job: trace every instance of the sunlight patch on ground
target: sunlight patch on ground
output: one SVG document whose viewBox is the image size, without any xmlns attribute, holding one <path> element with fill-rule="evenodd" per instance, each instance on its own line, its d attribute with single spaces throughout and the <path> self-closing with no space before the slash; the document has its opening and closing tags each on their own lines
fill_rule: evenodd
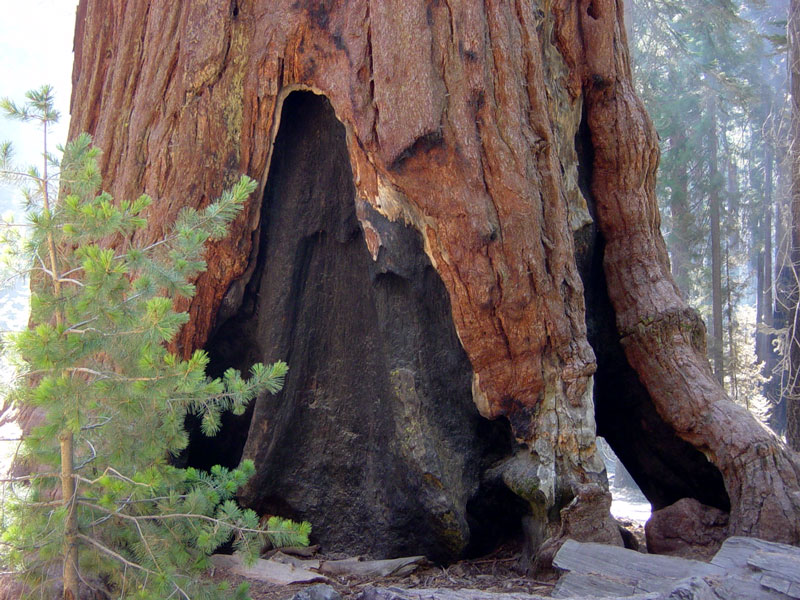
<svg viewBox="0 0 800 600">
<path fill-rule="evenodd" d="M 622 519 L 626 519 L 644 524 L 651 517 L 651 505 L 642 494 L 632 490 L 616 488 L 611 489 L 613 499 L 611 507 L 611 513 L 615 518 Z"/>
<path fill-rule="evenodd" d="M 611 448 L 604 438 L 597 437 L 597 446 L 606 467 L 609 486 L 612 496 L 611 515 L 618 519 L 625 519 L 638 522 L 643 525 L 651 517 L 651 505 L 629 475 L 623 479 L 628 483 L 622 486 L 617 486 L 616 475 L 617 466 L 621 464 Z"/>
</svg>

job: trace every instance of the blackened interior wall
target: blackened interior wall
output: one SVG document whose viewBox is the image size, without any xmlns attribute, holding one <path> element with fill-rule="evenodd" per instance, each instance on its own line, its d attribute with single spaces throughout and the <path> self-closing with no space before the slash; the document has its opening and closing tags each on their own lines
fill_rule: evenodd
<svg viewBox="0 0 800 600">
<path fill-rule="evenodd" d="M 471 397 L 471 366 L 455 334 L 447 291 L 424 253 L 418 231 L 401 223 L 391 223 L 366 206 L 362 206 L 383 242 L 376 260 L 369 254 L 355 210 L 356 197 L 343 128 L 326 98 L 307 92 L 294 92 L 285 99 L 263 200 L 256 266 L 237 311 L 219 326 L 208 347 L 217 374 L 230 366 L 246 371 L 254 362 L 286 361 L 290 368 L 283 391 L 276 396 L 259 398 L 242 418 L 227 417 L 222 436 L 208 441 L 194 435 L 188 460 L 194 465 L 237 464 L 241 457 L 254 459 L 258 472 L 241 495 L 244 503 L 261 512 L 311 520 L 316 540 L 332 550 L 386 557 L 420 553 L 441 561 L 482 549 L 518 526 L 525 504 L 511 494 L 481 485 L 481 473 L 496 460 L 511 453 L 515 442 L 506 423 L 487 421 L 478 415 Z"/>
</svg>

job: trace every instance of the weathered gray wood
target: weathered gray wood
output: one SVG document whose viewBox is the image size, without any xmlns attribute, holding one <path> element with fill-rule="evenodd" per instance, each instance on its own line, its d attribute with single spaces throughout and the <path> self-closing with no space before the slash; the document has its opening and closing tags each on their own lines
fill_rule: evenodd
<svg viewBox="0 0 800 600">
<path fill-rule="evenodd" d="M 701 577 L 692 577 L 679 582 L 669 594 L 668 599 L 672 600 L 673 598 L 683 600 L 724 600 L 716 595 L 714 588 L 707 580 Z M 660 597 L 666 596 L 666 593 Z M 737 598 L 743 598 L 742 595 Z"/>
<path fill-rule="evenodd" d="M 795 557 L 776 552 L 767 552 L 759 551 L 752 555 L 747 562 L 748 565 L 762 571 L 775 574 L 787 579 L 789 582 L 800 583 L 800 557 Z"/>
<path fill-rule="evenodd" d="M 475 589 L 421 588 L 403 588 L 393 587 L 387 588 L 371 587 L 364 590 L 357 600 L 548 600 L 545 597 L 516 592 L 502 593 L 489 592 Z M 626 597 L 626 600 L 662 600 L 658 594 L 643 594 Z M 594 600 L 598 597 L 592 598 L 581 596 L 571 600 Z"/>
<path fill-rule="evenodd" d="M 747 560 L 747 565 L 762 572 L 756 577 L 762 585 L 787 595 L 792 598 L 800 598 L 800 552 L 797 557 L 785 553 L 758 551 Z"/>
<path fill-rule="evenodd" d="M 611 546 L 568 541 L 555 557 L 554 566 L 568 571 L 559 581 L 553 592 L 553 598 L 572 598 L 579 596 L 626 598 L 641 592 L 658 592 L 663 599 L 679 598 L 683 600 L 800 600 L 800 548 L 748 538 L 737 537 L 728 540 L 710 564 L 697 561 L 665 556 L 647 555 Z"/>
<path fill-rule="evenodd" d="M 773 598 L 800 598 L 800 548 L 788 545 L 744 537 L 732 537 L 725 541 L 722 547 L 711 562 L 726 569 L 731 574 L 735 573 L 742 577 L 756 581 L 763 587 L 773 591 Z"/>
<path fill-rule="evenodd" d="M 263 581 L 280 585 L 287 585 L 295 583 L 307 583 L 328 581 L 327 577 L 316 572 L 269 560 L 259 559 L 251 566 L 246 566 L 238 556 L 216 554 L 211 557 L 212 562 L 216 568 L 224 569 L 234 574 L 258 581 Z"/>
<path fill-rule="evenodd" d="M 787 596 L 763 587 L 757 580 L 739 577 L 734 575 L 726 575 L 722 577 L 695 577 L 679 582 L 673 590 L 661 596 L 671 600 L 786 600 Z"/>
<path fill-rule="evenodd" d="M 321 563 L 320 559 L 305 559 L 286 554 L 280 551 L 278 551 L 271 556 L 268 560 L 284 564 L 291 565 L 298 568 L 315 570 L 319 570 Z"/>
<path fill-rule="evenodd" d="M 383 577 L 391 575 L 406 575 L 416 569 L 425 559 L 424 555 L 384 560 L 371 560 L 363 561 L 357 558 L 332 561 L 322 561 L 318 571 L 332 575 L 340 575 L 362 577 L 366 578 Z"/>
<path fill-rule="evenodd" d="M 309 558 L 315 555 L 319 549 L 319 544 L 315 544 L 308 546 L 285 546 L 278 549 L 271 550 L 262 558 L 269 559 L 274 554 L 278 552 L 288 555 Z"/>
<path fill-rule="evenodd" d="M 472 589 L 424 588 L 409 588 L 391 587 L 387 588 L 371 587 L 364 590 L 358 600 L 545 600 L 540 596 L 518 593 L 501 594 Z"/>
<path fill-rule="evenodd" d="M 694 576 L 724 575 L 724 569 L 704 562 L 668 556 L 648 555 L 618 547 L 592 543 L 579 543 L 569 539 L 557 553 L 553 563 L 557 568 L 575 573 L 594 577 L 596 588 L 600 588 L 608 593 L 624 594 L 626 589 L 633 590 L 627 593 L 662 592 L 673 590 L 678 581 Z M 553 597 L 566 598 L 580 594 L 594 593 L 585 586 L 592 581 L 563 575 L 553 592 Z"/>
<path fill-rule="evenodd" d="M 710 562 L 727 570 L 738 569 L 748 570 L 748 559 L 759 551 L 768 552 L 776 552 L 800 559 L 800 548 L 784 544 L 769 542 L 755 538 L 736 536 L 726 539 L 719 551 Z"/>
<path fill-rule="evenodd" d="M 752 600 L 786 600 L 787 596 L 774 590 L 765 587 L 758 581 L 752 578 L 746 577 L 741 577 L 734 574 L 729 574 L 722 578 L 716 578 L 710 581 L 711 586 L 716 596 L 713 600 L 741 600 L 745 599 Z"/>
<path fill-rule="evenodd" d="M 562 575 L 551 597 L 560 598 L 571 598 L 575 596 L 589 596 L 601 598 L 614 597 L 629 597 L 642 592 L 636 587 L 635 582 L 625 581 L 603 577 L 599 577 L 595 574 L 590 574 L 574 572 L 568 572 Z"/>
</svg>

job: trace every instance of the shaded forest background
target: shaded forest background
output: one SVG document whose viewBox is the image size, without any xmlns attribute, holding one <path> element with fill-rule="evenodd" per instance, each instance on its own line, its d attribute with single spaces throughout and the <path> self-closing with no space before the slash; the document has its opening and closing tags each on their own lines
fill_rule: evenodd
<svg viewBox="0 0 800 600">
<path fill-rule="evenodd" d="M 662 218 L 662 230 L 668 245 L 673 275 L 690 304 L 702 313 L 709 332 L 708 350 L 714 373 L 732 399 L 754 412 L 781 435 L 786 429 L 786 407 L 793 378 L 785 354 L 795 276 L 789 256 L 791 226 L 790 103 L 787 69 L 787 29 L 788 0 L 707 1 L 637 0 L 626 3 L 626 15 L 636 86 L 659 133 L 662 153 L 657 188 Z"/>
</svg>

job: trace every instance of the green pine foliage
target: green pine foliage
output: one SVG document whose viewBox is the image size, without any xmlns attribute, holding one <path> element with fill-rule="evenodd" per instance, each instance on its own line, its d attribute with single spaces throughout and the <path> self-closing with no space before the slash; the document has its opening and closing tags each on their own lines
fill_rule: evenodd
<svg viewBox="0 0 800 600">
<path fill-rule="evenodd" d="M 287 364 L 254 365 L 247 379 L 231 369 L 218 379 L 206 377 L 207 353 L 197 350 L 187 361 L 167 348 L 189 316 L 175 309 L 175 298 L 190 298 L 196 291 L 192 282 L 206 267 L 203 256 L 207 242 L 222 238 L 257 183 L 244 176 L 204 210 L 183 209 L 166 237 L 147 245 L 137 244 L 135 233 L 146 227 L 145 213 L 152 200 L 147 196 L 117 202 L 99 188 L 98 151 L 85 133 L 65 146 L 61 162 L 46 152 L 44 171 L 12 169 L 10 147 L 4 146 L 2 170 L 8 179 L 30 183 L 26 196 L 32 205 L 28 247 L 33 285 L 30 327 L 7 339 L 24 370 L 12 395 L 16 405 L 41 409 L 45 420 L 25 437 L 20 452 L 32 475 L 8 482 L 4 509 L 3 560 L 7 569 L 16 570 L 34 597 L 63 566 L 69 541 L 79 544 L 77 574 L 83 582 L 113 591 L 113 597 L 140 599 L 246 597 L 246 589 L 231 590 L 200 578 L 210 565 L 209 554 L 228 541 L 248 559 L 255 559 L 265 536 L 276 545 L 307 545 L 311 526 L 273 517 L 263 531 L 254 512 L 237 506 L 233 496 L 255 471 L 248 460 L 232 471 L 218 466 L 208 472 L 174 467 L 170 460 L 189 444 L 184 424 L 187 413 L 199 416 L 205 435 L 217 433 L 223 411 L 241 414 L 255 395 L 281 390 Z M 44 129 L 58 116 L 52 109 L 52 90 L 46 87 L 30 93 L 23 107 L 4 100 L 2 106 L 10 116 L 39 122 Z M 63 501 L 62 456 L 65 447 L 72 449 L 74 496 Z M 54 201 L 54 170 L 60 170 L 59 201 Z M 128 240 L 109 248 L 107 239 Z"/>
</svg>

